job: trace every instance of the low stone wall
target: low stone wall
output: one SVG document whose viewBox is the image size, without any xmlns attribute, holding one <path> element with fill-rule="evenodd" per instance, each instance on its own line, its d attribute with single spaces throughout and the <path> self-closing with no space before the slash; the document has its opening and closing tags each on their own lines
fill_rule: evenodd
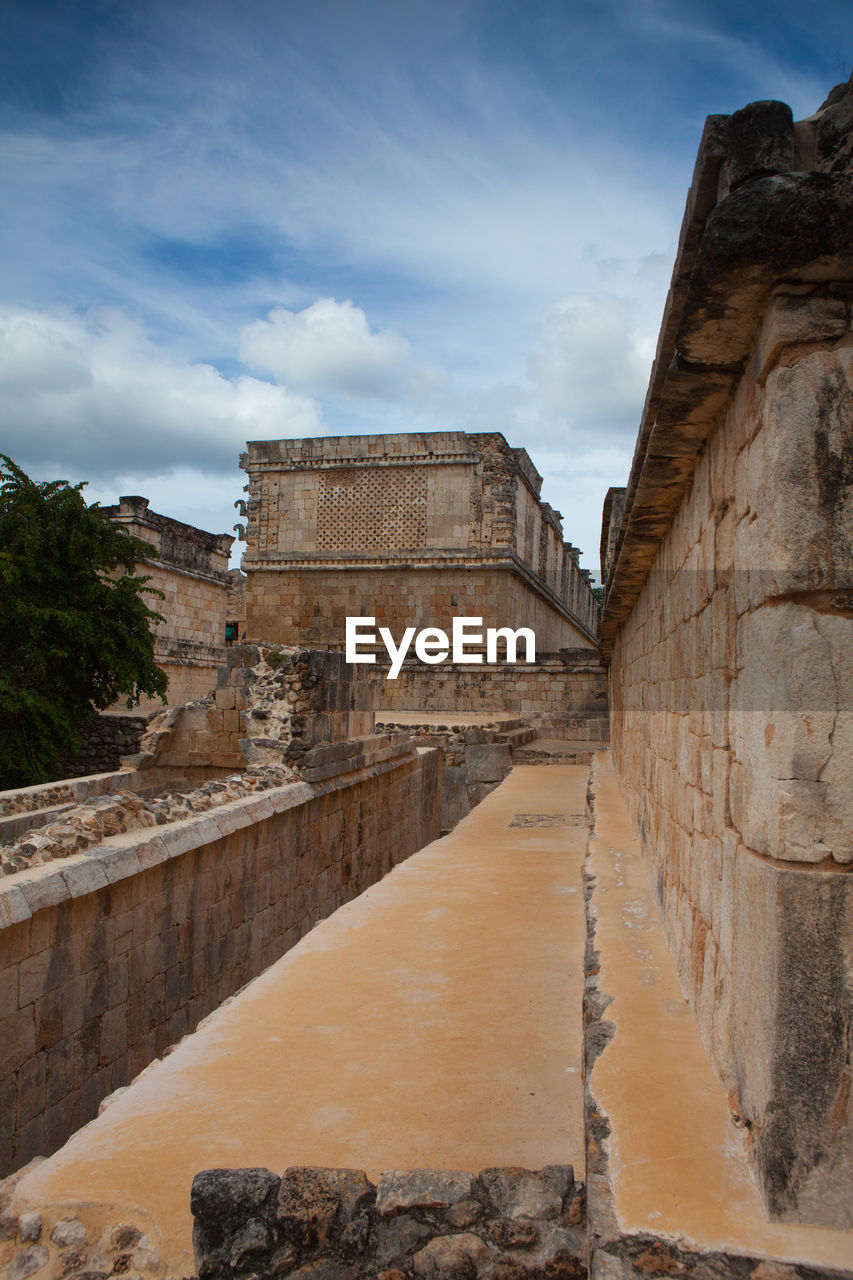
<svg viewBox="0 0 853 1280">
<path fill-rule="evenodd" d="M 485 1169 L 478 1175 L 453 1171 L 420 1170 L 383 1172 L 374 1186 L 360 1170 L 290 1167 L 280 1177 L 264 1169 L 210 1170 L 196 1175 L 190 1203 L 194 1216 L 194 1251 L 199 1280 L 237 1280 L 287 1275 L 333 1277 L 337 1280 L 403 1280 L 410 1275 L 429 1280 L 475 1280 L 476 1276 L 497 1280 L 579 1280 L 586 1275 L 583 1184 L 576 1182 L 571 1165 L 558 1165 L 534 1172 L 514 1167 Z"/>
<path fill-rule="evenodd" d="M 521 714 L 535 726 L 540 718 L 576 721 L 579 728 L 588 722 L 596 721 L 593 737 L 607 739 L 607 673 L 594 649 L 566 649 L 556 653 L 538 654 L 535 663 L 462 665 L 449 662 L 427 666 L 416 660 L 406 660 L 396 680 L 387 680 L 388 662 L 366 668 L 374 685 L 377 713 L 387 718 L 391 711 L 499 711 Z"/>
<path fill-rule="evenodd" d="M 0 880 L 0 1036 L 6 1069 L 0 1085 L 0 1172 L 6 1173 L 36 1156 L 54 1151 L 80 1125 L 93 1118 L 103 1097 L 121 1086 L 225 999 L 285 952 L 317 922 L 439 834 L 440 752 L 417 752 L 396 738 L 376 738 L 318 748 L 304 760 L 306 781 L 287 785 L 175 824 L 112 836 L 93 849 Z"/>
<path fill-rule="evenodd" d="M 56 779 L 76 778 L 119 769 L 122 756 L 134 754 L 147 727 L 148 715 L 129 715 L 104 714 L 97 717 L 88 725 L 83 735 L 80 748 L 74 756 L 65 757 L 58 762 L 52 773 Z"/>
<path fill-rule="evenodd" d="M 443 832 L 449 832 L 507 776 L 512 767 L 512 750 L 504 735 L 509 728 L 514 728 L 523 722 L 511 720 L 486 727 L 397 724 L 390 719 L 381 722 L 381 727 L 387 730 L 401 730 L 411 735 L 420 747 L 440 747 L 443 757 L 441 808 L 441 826 Z"/>
</svg>

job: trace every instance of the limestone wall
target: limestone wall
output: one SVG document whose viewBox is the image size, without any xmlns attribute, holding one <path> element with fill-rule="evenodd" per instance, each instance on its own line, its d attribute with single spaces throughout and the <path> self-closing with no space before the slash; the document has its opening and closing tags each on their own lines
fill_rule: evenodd
<svg viewBox="0 0 853 1280">
<path fill-rule="evenodd" d="M 559 719 L 573 730 L 565 736 L 606 740 L 608 731 L 607 677 L 605 669 L 590 650 L 579 650 L 537 655 L 537 663 L 462 665 L 446 662 L 428 667 L 415 660 L 405 662 L 396 680 L 387 680 L 388 663 L 366 668 L 374 683 L 377 711 L 406 710 L 437 711 L 501 711 L 519 713 L 537 724 Z"/>
<path fill-rule="evenodd" d="M 835 126 L 852 118 L 846 89 L 826 117 L 794 127 L 783 104 L 757 104 L 733 117 L 709 120 L 693 186 L 609 583 L 602 627 L 603 648 L 611 661 L 612 745 L 681 981 L 739 1124 L 746 1126 L 767 1206 L 774 1216 L 853 1226 L 853 1115 L 850 1098 L 849 1042 L 853 1029 L 853 565 L 853 343 L 849 260 L 853 189 L 829 146 Z M 808 170 L 768 179 L 767 171 L 792 166 L 805 156 Z"/>
<path fill-rule="evenodd" d="M 0 1084 L 0 1175 L 58 1147 L 77 1128 L 95 1115 L 101 1098 L 124 1084 L 226 998 L 290 948 L 313 925 L 439 834 L 441 752 L 417 752 L 397 740 L 391 749 L 346 754 L 350 743 L 315 749 L 301 781 L 232 803 L 177 824 L 112 836 L 93 849 L 0 880 L 0 1033 L 5 1070 Z"/>
<path fill-rule="evenodd" d="M 422 567 L 377 565 L 362 567 L 342 565 L 317 569 L 304 569 L 298 573 L 273 569 L 259 569 L 251 575 L 247 598 L 251 636 L 286 643 L 293 634 L 310 647 L 344 648 L 346 616 L 375 616 L 378 626 L 388 626 L 398 642 L 407 626 L 436 626 L 451 630 L 453 616 L 483 616 L 484 627 L 529 626 L 534 630 L 538 649 L 554 652 L 561 647 L 593 647 L 590 637 L 573 624 L 555 596 L 552 601 L 512 567 L 480 567 L 475 571 L 459 567 Z"/>
<path fill-rule="evenodd" d="M 151 545 L 151 555 L 137 571 L 151 579 L 149 585 L 163 593 L 163 598 L 148 597 L 148 604 L 163 616 L 164 621 L 155 625 L 155 659 L 169 678 L 168 705 L 179 705 L 210 692 L 214 685 L 216 669 L 224 659 L 228 585 L 227 572 L 229 551 L 234 539 L 227 535 L 215 535 L 149 510 L 147 498 L 125 495 L 117 504 L 103 509 L 113 522 Z M 158 699 L 143 698 L 138 707 L 143 713 L 163 707 Z"/>
<path fill-rule="evenodd" d="M 579 568 L 577 550 L 563 541 L 560 515 L 538 498 L 542 481 L 524 450 L 511 448 L 498 433 L 440 432 L 252 442 L 240 461 L 249 476 L 246 608 L 248 637 L 342 649 L 346 616 L 376 616 L 380 625 L 448 626 L 453 615 L 485 613 L 488 626 L 534 625 L 542 648 L 593 644 L 598 611 L 585 572 Z"/>
</svg>

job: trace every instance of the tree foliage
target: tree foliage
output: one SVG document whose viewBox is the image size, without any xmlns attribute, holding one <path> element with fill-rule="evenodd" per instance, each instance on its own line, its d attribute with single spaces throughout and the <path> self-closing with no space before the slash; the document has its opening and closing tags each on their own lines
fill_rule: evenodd
<svg viewBox="0 0 853 1280">
<path fill-rule="evenodd" d="M 0 789 L 46 781 L 58 757 L 77 750 L 86 721 L 123 697 L 130 708 L 144 695 L 164 697 L 168 678 L 154 663 L 154 640 L 150 627 L 162 617 L 146 604 L 143 595 L 162 595 L 132 572 L 151 548 L 111 523 L 96 503 L 88 506 L 82 495 L 85 483 L 34 482 L 5 455 L 0 455 Z"/>
</svg>

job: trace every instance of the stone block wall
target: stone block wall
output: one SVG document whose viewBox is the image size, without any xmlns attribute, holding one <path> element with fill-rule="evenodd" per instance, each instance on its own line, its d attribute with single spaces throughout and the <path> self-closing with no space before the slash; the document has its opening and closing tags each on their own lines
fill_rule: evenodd
<svg viewBox="0 0 853 1280">
<path fill-rule="evenodd" d="M 176 823 L 112 836 L 90 850 L 5 877 L 0 882 L 0 1041 L 4 1049 L 0 1085 L 0 1176 L 57 1147 L 80 1125 L 93 1118 L 103 1097 L 123 1085 L 225 999 L 285 952 L 316 923 L 440 833 L 441 755 L 436 751 L 419 753 L 397 739 L 386 749 L 314 764 L 315 781 L 292 783 Z"/>
<path fill-rule="evenodd" d="M 593 647 L 592 638 L 573 625 L 555 596 L 552 600 L 531 579 L 510 562 L 468 568 L 451 565 L 354 565 L 344 562 L 320 568 L 304 567 L 297 573 L 265 567 L 253 570 L 247 589 L 249 638 L 300 644 L 344 650 L 346 617 L 351 616 L 376 617 L 376 626 L 389 626 L 397 643 L 407 627 L 438 626 L 450 631 L 454 616 L 478 616 L 484 618 L 484 627 L 529 626 L 534 630 L 538 650 L 555 651 L 561 647 Z"/>
<path fill-rule="evenodd" d="M 117 504 L 103 509 L 114 523 L 151 545 L 151 555 L 138 570 L 150 579 L 149 585 L 163 593 L 163 598 L 149 597 L 147 603 L 165 618 L 154 627 L 156 660 L 169 677 L 168 704 L 177 706 L 208 693 L 213 687 L 217 667 L 223 662 L 228 589 L 227 568 L 233 538 L 227 534 L 215 535 L 151 511 L 145 497 L 123 496 Z M 143 698 L 138 707 L 142 713 L 158 709 L 163 705 L 157 699 Z"/>
<path fill-rule="evenodd" d="M 451 1170 L 403 1170 L 383 1172 L 374 1185 L 361 1170 L 291 1167 L 278 1176 L 265 1169 L 207 1170 L 194 1177 L 190 1204 L 194 1215 L 194 1254 L 200 1280 L 226 1280 L 292 1274 L 334 1276 L 340 1280 L 397 1279 L 414 1275 L 425 1280 L 490 1278 L 583 1280 L 586 1275 L 584 1189 L 570 1165 L 551 1165 L 537 1172 L 514 1167 L 484 1169 L 479 1175 Z"/>
<path fill-rule="evenodd" d="M 419 747 L 435 747 L 441 750 L 443 759 L 441 807 L 441 832 L 449 832 L 477 805 L 506 778 L 512 767 L 512 749 L 505 736 L 507 730 L 519 728 L 524 722 L 520 720 L 503 720 L 484 726 L 420 724 L 395 724 L 392 717 L 388 717 L 378 726 L 384 731 L 402 731 L 410 735 Z"/>
<path fill-rule="evenodd" d="M 853 1224 L 853 1110 L 848 1047 L 853 1030 L 853 671 L 853 353 L 850 236 L 853 196 L 843 151 L 829 150 L 829 141 L 849 132 L 851 93 L 844 86 L 833 107 L 795 128 L 783 104 L 759 103 L 730 118 L 711 118 L 700 156 L 605 600 L 601 642 L 611 664 L 612 745 L 680 977 L 738 1122 L 746 1127 L 766 1205 L 775 1216 L 849 1227 Z M 798 156 L 807 169 L 769 178 L 768 169 L 795 165 Z"/>
<path fill-rule="evenodd" d="M 120 715 L 111 713 L 97 716 L 84 732 L 80 748 L 73 757 L 66 757 L 58 762 L 53 772 L 57 779 L 86 776 L 118 769 L 123 756 L 135 753 L 147 725 L 147 715 Z"/>
<path fill-rule="evenodd" d="M 248 638 L 343 649 L 346 616 L 375 616 L 381 626 L 448 626 L 454 614 L 485 615 L 487 626 L 534 625 L 542 648 L 593 644 L 598 612 L 586 572 L 578 567 L 578 550 L 562 540 L 561 516 L 539 498 L 541 479 L 524 450 L 511 448 L 498 433 L 439 432 L 251 442 L 241 462 L 249 476 L 246 604 Z"/>
<path fill-rule="evenodd" d="M 365 668 L 374 684 L 377 710 L 387 719 L 389 712 L 409 710 L 434 711 L 501 711 L 521 714 L 535 725 L 561 722 L 568 730 L 561 736 L 607 740 L 608 732 L 607 673 L 594 650 L 566 650 L 562 653 L 538 654 L 536 663 L 459 665 L 448 662 L 427 667 L 416 660 L 405 662 L 396 680 L 387 680 L 388 663 Z"/>
</svg>

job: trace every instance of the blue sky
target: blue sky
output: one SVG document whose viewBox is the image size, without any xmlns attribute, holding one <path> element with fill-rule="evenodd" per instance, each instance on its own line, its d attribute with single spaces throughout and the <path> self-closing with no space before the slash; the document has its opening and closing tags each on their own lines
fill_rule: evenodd
<svg viewBox="0 0 853 1280">
<path fill-rule="evenodd" d="M 416 429 L 498 430 L 527 449 L 545 479 L 542 495 L 563 512 L 565 534 L 596 568 L 601 504 L 607 487 L 626 480 L 688 185 L 704 118 L 761 98 L 782 98 L 803 118 L 851 71 L 850 2 L 705 3 L 697 0 L 241 0 L 5 0 L 0 73 L 0 329 L 0 447 L 34 476 L 90 481 L 89 496 L 108 502 L 133 491 L 150 497 L 153 508 L 217 531 L 230 530 L 244 480 L 237 458 L 247 439 Z"/>
</svg>

